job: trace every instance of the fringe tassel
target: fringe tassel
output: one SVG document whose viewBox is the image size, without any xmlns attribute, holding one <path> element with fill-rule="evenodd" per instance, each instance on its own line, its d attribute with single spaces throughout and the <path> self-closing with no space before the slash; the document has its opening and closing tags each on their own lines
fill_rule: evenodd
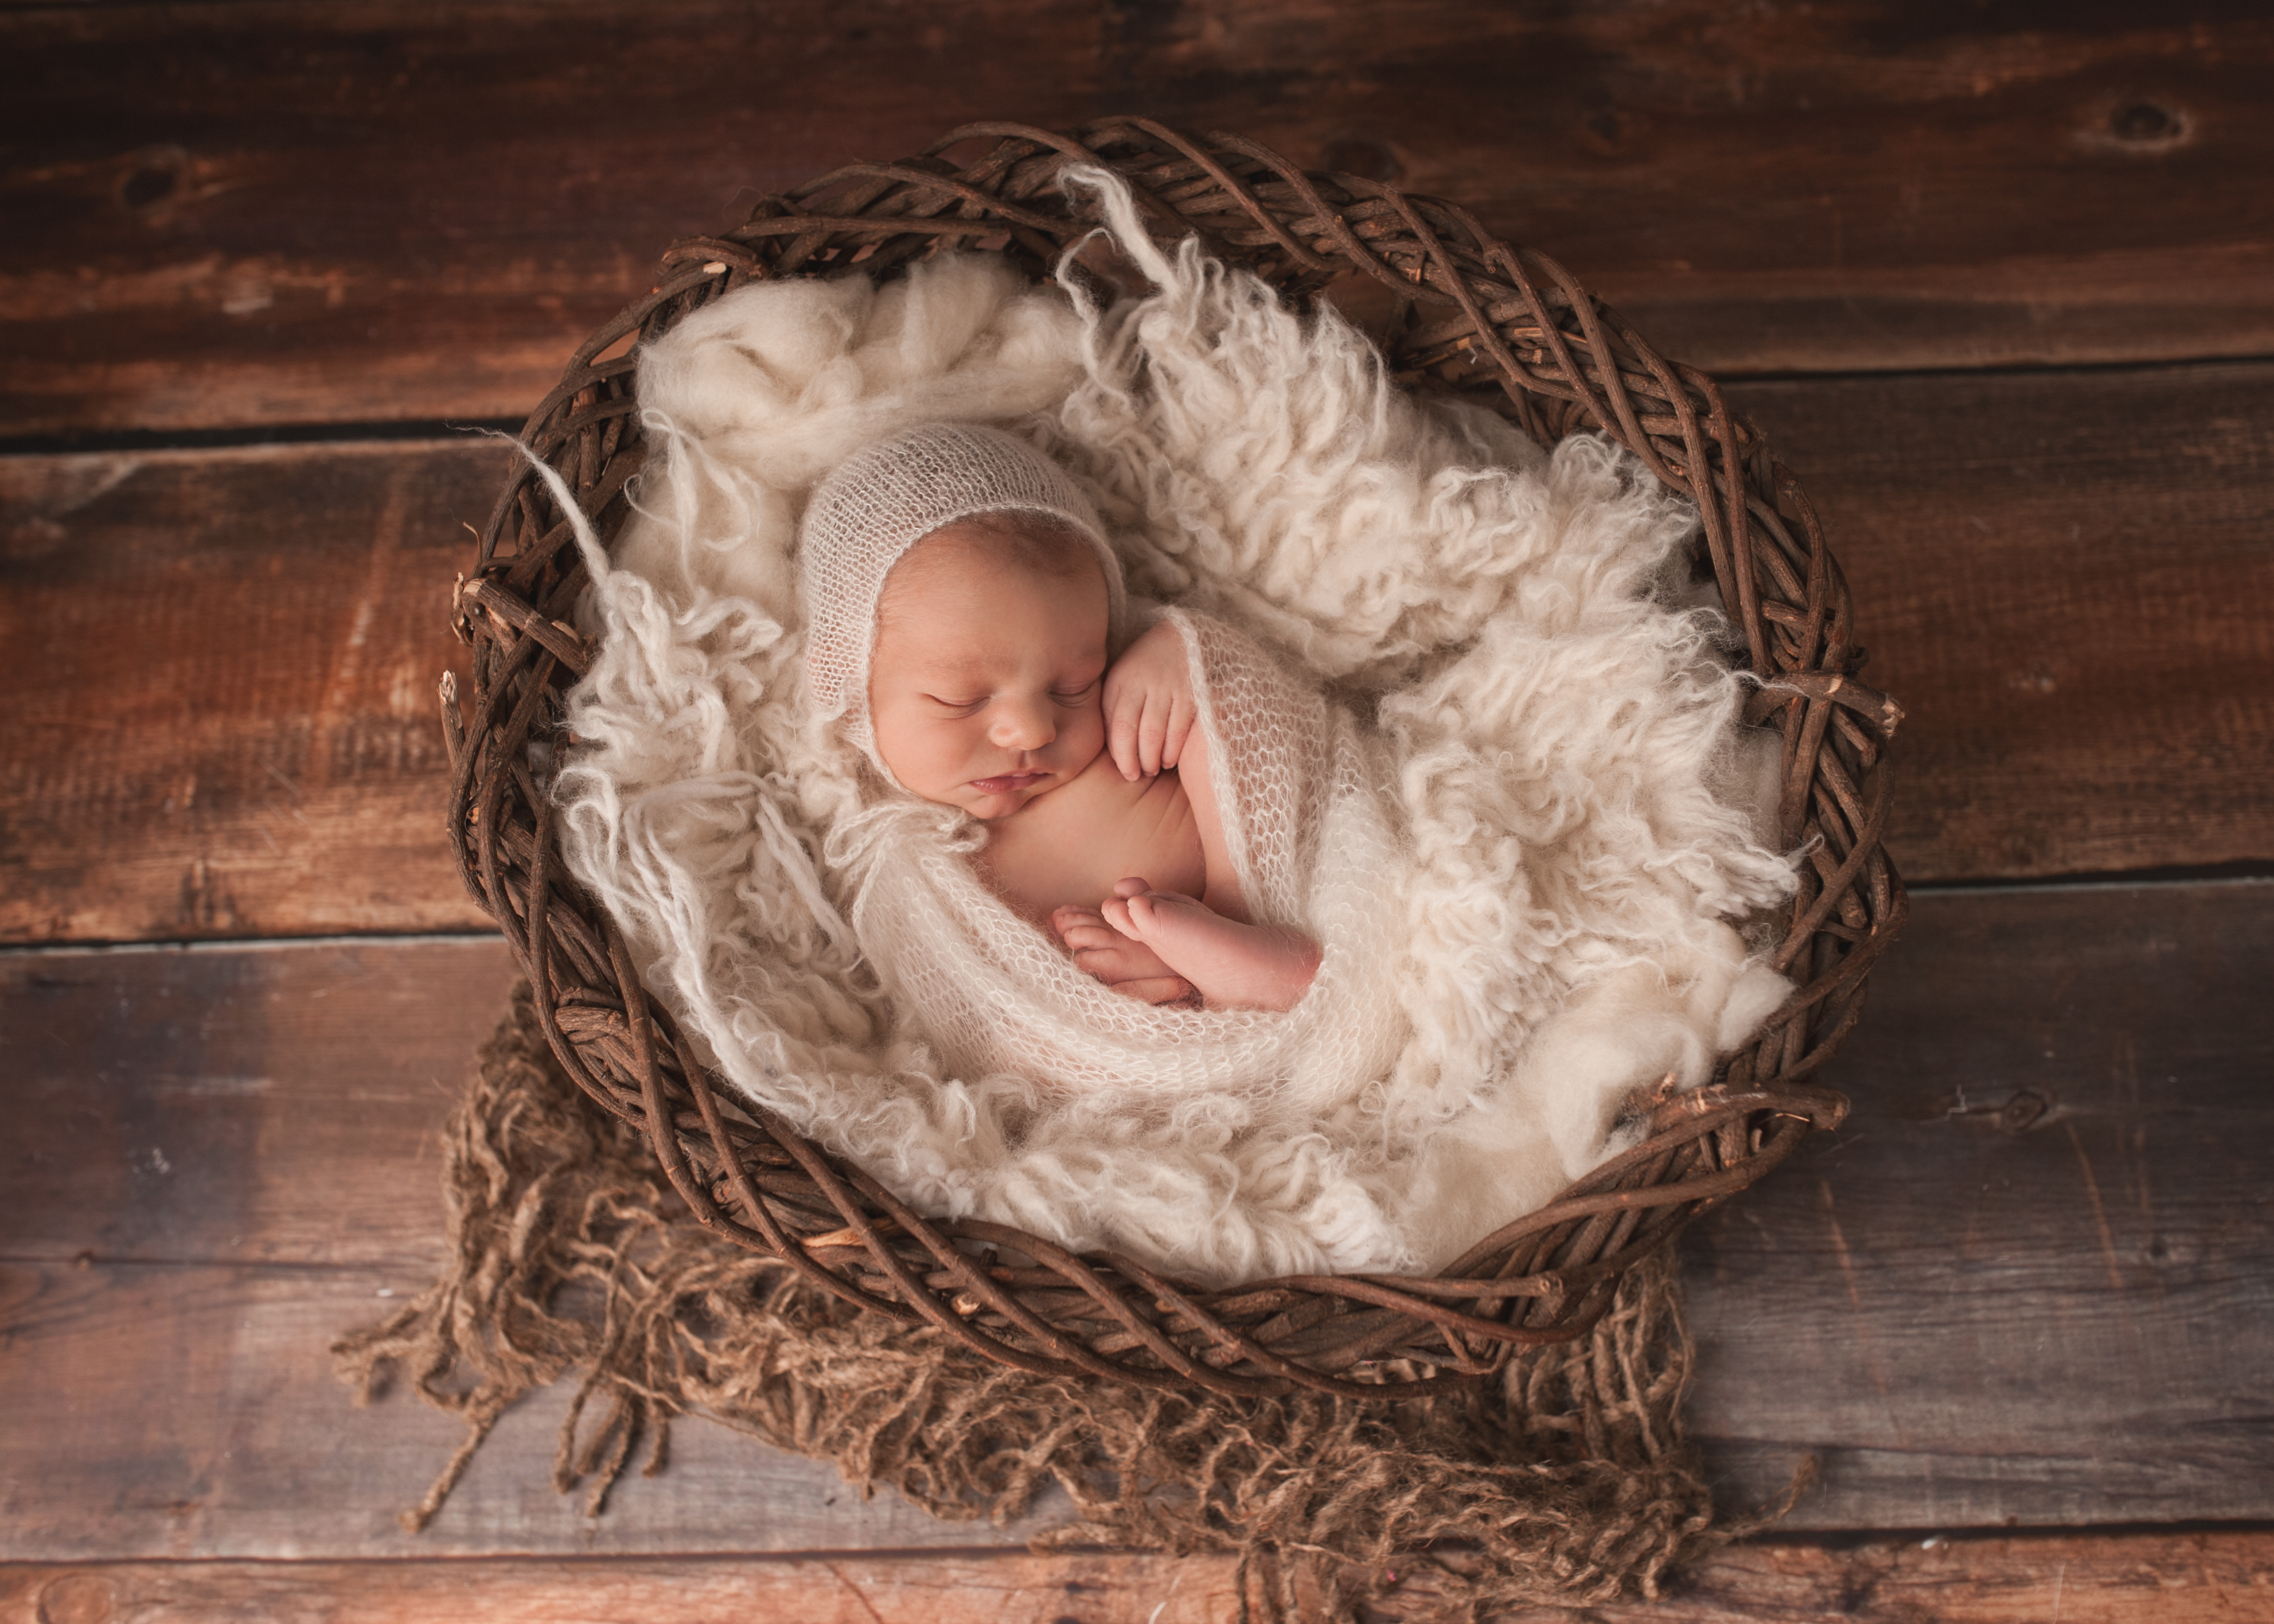
<svg viewBox="0 0 2274 1624">
<path fill-rule="evenodd" d="M 1635 1268 L 1591 1338 L 1520 1357 L 1501 1384 L 1361 1404 L 1305 1394 L 1270 1402 L 1190 1398 L 1042 1379 L 988 1364 L 936 1337 L 862 1316 L 687 1222 L 644 1145 L 577 1095 L 541 1041 L 525 984 L 480 1054 L 477 1077 L 446 1133 L 450 1271 L 403 1312 L 335 1343 L 336 1368 L 366 1402 L 398 1371 L 425 1402 L 465 1416 L 469 1434 L 404 1525 L 415 1531 L 432 1521 L 500 1415 L 523 1394 L 583 1372 L 553 1473 L 562 1493 L 583 1485 L 596 1514 L 647 1437 L 646 1476 L 664 1470 L 673 1421 L 696 1410 L 779 1448 L 832 1462 L 864 1494 L 883 1485 L 940 1518 L 1010 1522 L 1054 1481 L 1070 1496 L 1080 1520 L 1037 1538 L 1037 1547 L 1102 1545 L 1239 1553 L 1242 1618 L 1354 1620 L 1369 1602 L 1428 1597 L 1482 1612 L 1519 1605 L 1590 1605 L 1656 1593 L 1668 1569 L 1767 1519 L 1716 1530 L 1711 1499 L 1677 1418 L 1693 1356 L 1665 1260 Z"/>
</svg>

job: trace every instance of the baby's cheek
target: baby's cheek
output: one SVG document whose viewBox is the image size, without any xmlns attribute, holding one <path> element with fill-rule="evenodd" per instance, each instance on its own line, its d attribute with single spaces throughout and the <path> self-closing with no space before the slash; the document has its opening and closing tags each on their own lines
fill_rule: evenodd
<svg viewBox="0 0 2274 1624">
<path fill-rule="evenodd" d="M 958 781 L 957 771 L 963 752 L 952 730 L 942 730 L 935 719 L 911 714 L 907 708 L 889 705 L 878 707 L 871 718 L 877 750 L 895 778 L 910 791 L 926 799 L 937 799 L 943 786 Z"/>
<path fill-rule="evenodd" d="M 1086 764 L 1103 749 L 1106 738 L 1106 728 L 1102 699 L 1095 699 L 1077 713 L 1078 721 L 1067 730 L 1070 753 L 1079 756 L 1082 764 Z"/>
<path fill-rule="evenodd" d="M 930 774 L 949 785 L 960 784 L 968 775 L 967 771 L 987 748 L 983 732 L 967 723 L 934 721 L 925 732 L 924 752 Z"/>
</svg>

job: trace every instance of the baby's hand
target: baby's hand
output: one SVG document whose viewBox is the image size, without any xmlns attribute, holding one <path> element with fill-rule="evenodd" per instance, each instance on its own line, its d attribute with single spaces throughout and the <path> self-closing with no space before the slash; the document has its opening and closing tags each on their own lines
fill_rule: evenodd
<svg viewBox="0 0 2274 1624">
<path fill-rule="evenodd" d="M 1050 926 L 1072 952 L 1077 966 L 1116 991 L 1156 1005 L 1197 1001 L 1192 984 L 1169 969 L 1151 949 L 1111 928 L 1096 910 L 1067 905 L 1052 912 Z"/>
<path fill-rule="evenodd" d="M 1161 623 L 1146 632 L 1121 655 L 1106 674 L 1103 697 L 1110 753 L 1125 778 L 1133 782 L 1178 764 L 1197 715 L 1183 639 L 1171 625 Z"/>
</svg>

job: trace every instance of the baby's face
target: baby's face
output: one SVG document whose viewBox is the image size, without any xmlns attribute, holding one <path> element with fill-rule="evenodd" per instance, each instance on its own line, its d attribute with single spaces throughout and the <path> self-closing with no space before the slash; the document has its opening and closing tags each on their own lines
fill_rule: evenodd
<svg viewBox="0 0 2274 1624">
<path fill-rule="evenodd" d="M 1095 565 L 1070 575 L 1009 562 L 953 524 L 923 539 L 893 567 L 880 598 L 869 691 L 870 718 L 878 753 L 904 786 L 926 801 L 958 807 L 983 820 L 1005 817 L 1081 774 L 1104 747 L 1102 690 L 1107 663 L 1108 600 L 1102 572 Z"/>
</svg>

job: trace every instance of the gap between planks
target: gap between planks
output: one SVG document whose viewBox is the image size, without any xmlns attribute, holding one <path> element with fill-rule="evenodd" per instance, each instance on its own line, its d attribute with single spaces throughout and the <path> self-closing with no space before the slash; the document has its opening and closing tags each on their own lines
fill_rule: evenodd
<svg viewBox="0 0 2274 1624">
<path fill-rule="evenodd" d="M 171 453 L 253 452 L 313 446 L 431 447 L 465 444 L 470 434 L 519 435 L 526 419 L 501 417 L 474 421 L 312 419 L 212 427 L 99 429 L 27 436 L 0 436 L 0 457 L 151 456 Z M 1719 373 L 1717 382 L 1744 385 L 1828 384 L 1888 385 L 1921 380 L 2079 380 L 2169 372 L 2177 365 L 2191 369 L 2263 366 L 2269 358 L 2262 353 L 2240 352 L 2098 361 L 1992 364 Z"/>
<path fill-rule="evenodd" d="M 446 598 L 506 463 L 493 444 L 364 445 L 0 460 L 0 505 L 10 530 L 0 650 L 24 712 L 15 770 L 0 787 L 0 941 L 128 941 L 481 929 L 483 915 L 458 883 L 439 826 L 446 771 L 433 683 L 463 652 L 443 624 Z M 2274 744 L 2274 627 L 2255 606 L 2274 598 L 2274 561 L 2262 520 L 2274 492 L 2274 365 L 2106 374 L 2079 388 L 2058 378 L 1962 378 L 1733 387 L 1732 401 L 1766 425 L 1821 504 L 1855 595 L 1869 679 L 1907 705 L 1889 847 L 1913 878 L 1978 881 L 2274 860 L 2274 812 L 2260 768 Z"/>
<path fill-rule="evenodd" d="M 2248 180 L 2274 162 L 2263 86 L 2274 52 L 2255 18 L 1884 6 L 1824 0 L 1805 19 L 1693 0 L 1646 7 L 1513 8 L 1477 0 L 1377 10 L 1249 0 L 1231 21 L 1202 0 L 1163 0 L 1136 22 L 1117 7 L 1005 0 L 936 10 L 919 28 L 885 0 L 589 4 L 563 32 L 538 7 L 486 7 L 445 17 L 418 0 L 346 0 L 321 7 L 43 7 L 0 11 L 0 43 L 30 69 L 11 86 L 0 195 L 38 226 L 0 246 L 0 429 L 12 433 L 283 419 L 513 416 L 546 393 L 568 350 L 642 289 L 666 242 L 731 226 L 757 194 L 788 188 L 855 158 L 896 158 L 967 121 L 1013 115 L 1055 128 L 1135 110 L 1192 129 L 1237 128 L 1308 166 L 1357 170 L 1448 198 L 1563 261 L 1674 356 L 1720 374 L 2274 351 L 2266 279 L 2274 263 Z"/>
<path fill-rule="evenodd" d="M 776 1617 L 822 1624 L 1231 1624 L 1241 1615 L 1235 1560 L 1224 1554 L 979 1552 L 810 1554 L 768 1560 L 686 1556 L 662 1559 L 0 1565 L 0 1624 L 231 1624 L 242 1618 L 322 1618 L 328 1624 L 610 1624 L 630 1616 L 646 1624 L 708 1624 L 722 1616 Z M 1658 1601 L 1590 1605 L 1581 1615 L 1596 1624 L 2251 1624 L 2274 1618 L 2274 1533 L 2217 1531 L 1987 1538 L 1874 1539 L 1838 1545 L 1754 1543 L 1727 1549 L 1673 1578 Z M 1372 1610 L 1386 1624 L 1431 1624 L 1457 1615 L 1412 1587 L 1385 1584 Z M 1495 1615 L 1498 1624 L 1570 1624 L 1571 1611 L 1545 1607 Z"/>
<path fill-rule="evenodd" d="M 138 941 L 0 942 L 0 961 L 13 958 L 60 958 L 149 953 L 260 952 L 328 948 L 449 946 L 501 940 L 495 927 L 486 924 L 461 929 L 395 932 L 352 932 L 203 938 L 157 938 Z M 1914 901 L 1946 897 L 2036 895 L 2099 891 L 2135 891 L 2148 888 L 2188 885 L 2255 885 L 2274 883 L 2274 867 L 2233 865 L 2233 871 L 2151 870 L 2051 876 L 1984 883 L 1913 883 L 1906 886 Z"/>
<path fill-rule="evenodd" d="M 1789 1526 L 1931 1528 L 2274 1516 L 2274 1397 L 2262 1351 L 2274 1335 L 2274 1217 L 2262 1198 L 2274 1121 L 2263 1079 L 2274 1020 L 2261 983 L 2274 937 L 2262 886 L 2231 883 L 1931 896 L 1875 976 L 1871 1008 L 1828 1078 L 1856 1101 L 1849 1124 L 1690 1233 L 1683 1273 L 1701 1362 L 1689 1417 L 1726 1505 L 1761 1504 L 1812 1451 L 1824 1472 Z M 0 1205 L 19 1262 L 0 1269 L 12 1387 L 0 1438 L 0 1553 L 24 1558 L 385 1554 L 397 1547 L 390 1515 L 416 1496 L 456 1437 L 456 1423 L 402 1398 L 356 1413 L 324 1368 L 329 1338 L 403 1304 L 432 1276 L 442 1236 L 436 1131 L 514 974 L 501 942 L 19 956 L 0 961 L 0 1024 L 15 1036 L 7 1087 L 16 1130 L 0 1155 Z M 424 1546 L 474 1554 L 570 1549 L 592 1538 L 616 1552 L 851 1538 L 844 1509 L 821 1511 L 832 1476 L 699 1424 L 683 1429 L 671 1472 L 621 1486 L 610 1515 L 589 1528 L 546 1487 L 559 1390 L 501 1432 Z M 768 1484 L 769 1519 L 754 1524 L 736 1505 Z"/>
</svg>

